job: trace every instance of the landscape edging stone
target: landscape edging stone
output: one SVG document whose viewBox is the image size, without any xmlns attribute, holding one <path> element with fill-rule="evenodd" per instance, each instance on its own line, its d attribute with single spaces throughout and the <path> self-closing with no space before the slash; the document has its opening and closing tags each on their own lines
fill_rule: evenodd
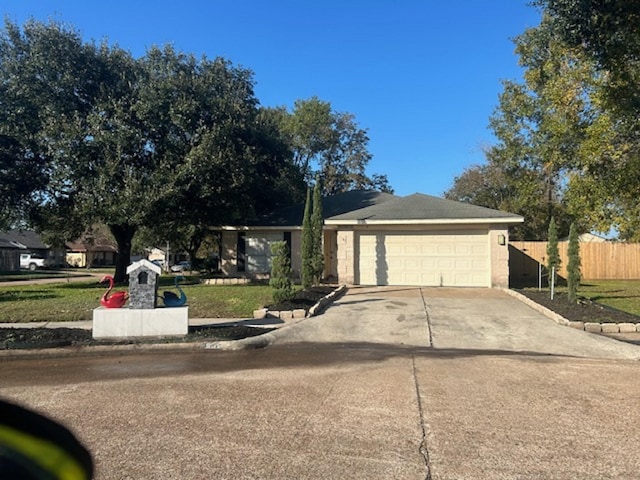
<svg viewBox="0 0 640 480">
<path fill-rule="evenodd" d="M 262 319 L 267 317 L 284 319 L 288 320 L 293 319 L 301 319 L 311 317 L 317 315 L 322 312 L 327 305 L 336 299 L 346 291 L 347 287 L 346 285 L 341 285 L 321 299 L 309 309 L 308 313 L 305 313 L 304 309 L 298 309 L 282 311 L 271 311 L 266 308 L 258 309 L 253 312 L 254 319 Z"/>
</svg>

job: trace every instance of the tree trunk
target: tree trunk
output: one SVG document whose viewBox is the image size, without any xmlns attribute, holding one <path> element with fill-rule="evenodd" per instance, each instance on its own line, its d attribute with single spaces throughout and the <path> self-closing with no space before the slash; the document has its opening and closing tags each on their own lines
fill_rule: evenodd
<svg viewBox="0 0 640 480">
<path fill-rule="evenodd" d="M 116 257 L 116 267 L 114 277 L 114 281 L 117 283 L 127 282 L 127 277 L 126 270 L 131 262 L 132 239 L 136 232 L 137 228 L 136 226 L 126 225 L 109 225 L 109 228 L 117 244 L 118 250 Z"/>
<path fill-rule="evenodd" d="M 202 244 L 204 240 L 207 230 L 203 228 L 198 228 L 191 236 L 188 240 L 183 246 L 186 251 L 187 251 L 192 268 L 195 268 L 194 263 L 197 263 L 196 255 Z"/>
</svg>

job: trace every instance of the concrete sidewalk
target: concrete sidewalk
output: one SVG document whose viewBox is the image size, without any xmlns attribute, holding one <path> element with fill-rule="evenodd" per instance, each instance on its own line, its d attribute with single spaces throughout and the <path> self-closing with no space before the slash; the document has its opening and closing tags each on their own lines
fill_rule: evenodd
<svg viewBox="0 0 640 480">
<path fill-rule="evenodd" d="M 249 318 L 245 319 L 229 318 L 189 318 L 189 326 L 230 326 L 239 325 L 272 328 L 280 328 L 289 324 L 293 323 L 293 321 L 286 321 L 275 318 L 255 319 Z M 92 329 L 93 320 L 84 320 L 82 321 L 46 322 L 3 323 L 0 323 L 0 328 L 76 328 L 90 330 Z"/>
</svg>

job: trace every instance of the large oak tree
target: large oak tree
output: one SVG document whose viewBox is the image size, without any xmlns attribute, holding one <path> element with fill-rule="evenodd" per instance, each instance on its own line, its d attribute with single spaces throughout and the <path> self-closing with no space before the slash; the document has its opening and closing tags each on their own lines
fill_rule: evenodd
<svg viewBox="0 0 640 480">
<path fill-rule="evenodd" d="M 353 114 L 334 111 L 330 103 L 315 97 L 305 100 L 297 100 L 290 112 L 285 108 L 270 109 L 269 114 L 278 124 L 284 139 L 292 151 L 295 165 L 303 172 L 306 182 L 311 184 L 316 176 L 320 177 L 323 188 L 322 195 L 329 195 L 352 190 L 375 190 L 393 193 L 387 177 L 381 174 L 367 174 L 367 168 L 372 156 L 368 149 L 369 138 L 366 130 L 359 127 Z"/>
<path fill-rule="evenodd" d="M 34 175 L 9 194 L 15 207 L 28 206 L 30 221 L 41 228 L 56 231 L 61 238 L 76 236 L 87 226 L 98 222 L 108 226 L 119 247 L 115 279 L 123 281 L 130 258 L 133 236 L 144 226 L 155 232 L 179 232 L 196 243 L 204 230 L 212 226 L 242 221 L 258 213 L 253 206 L 267 209 L 300 190 L 301 177 L 293 167 L 287 146 L 283 145 L 272 125 L 262 120 L 253 91 L 252 73 L 223 59 L 199 59 L 167 49 L 152 48 L 140 60 L 115 45 L 85 43 L 77 32 L 60 24 L 31 21 L 21 28 L 7 21 L 0 44 L 0 99 L 5 120 L 2 124 L 3 179 L 20 179 L 26 170 Z"/>
</svg>

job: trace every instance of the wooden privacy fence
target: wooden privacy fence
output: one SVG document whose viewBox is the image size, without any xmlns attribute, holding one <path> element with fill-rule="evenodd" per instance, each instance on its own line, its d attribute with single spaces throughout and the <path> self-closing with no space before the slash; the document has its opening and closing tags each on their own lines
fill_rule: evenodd
<svg viewBox="0 0 640 480">
<path fill-rule="evenodd" d="M 600 242 L 580 243 L 581 272 L 583 279 L 640 279 L 640 243 Z M 514 283 L 530 283 L 533 278 L 537 284 L 539 264 L 546 265 L 547 250 L 547 242 L 528 242 L 514 241 L 509 244 L 510 261 L 510 277 Z M 566 268 L 568 261 L 568 242 L 559 242 L 559 250 L 562 264 L 560 270 L 559 275 L 566 278 L 567 273 Z"/>
</svg>

